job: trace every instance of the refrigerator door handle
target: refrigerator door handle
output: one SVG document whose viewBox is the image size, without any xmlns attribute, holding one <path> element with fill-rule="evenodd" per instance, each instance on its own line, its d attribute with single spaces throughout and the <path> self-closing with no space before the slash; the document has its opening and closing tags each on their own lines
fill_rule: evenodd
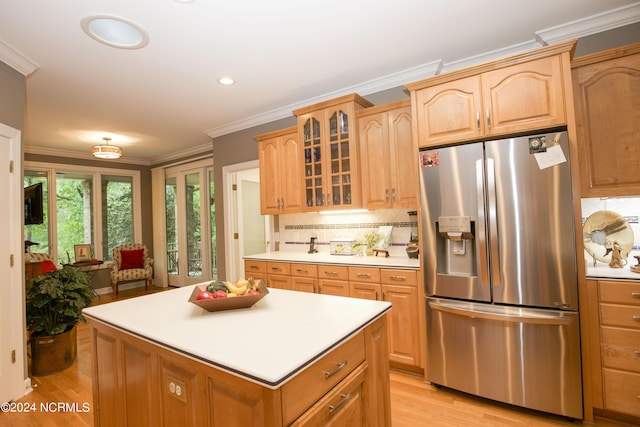
<svg viewBox="0 0 640 427">
<path fill-rule="evenodd" d="M 546 316 L 527 314 L 524 312 L 512 312 L 506 311 L 499 313 L 458 307 L 454 305 L 435 301 L 428 301 L 430 308 L 434 310 L 472 318 L 514 323 L 538 324 L 557 325 L 567 325 L 572 322 L 572 318 L 567 316 Z"/>
<path fill-rule="evenodd" d="M 491 250 L 490 257 L 492 280 L 493 286 L 500 286 L 501 284 L 499 262 L 499 254 L 498 237 L 499 237 L 497 221 L 496 191 L 495 168 L 494 159 L 490 158 L 486 159 L 487 168 L 486 172 L 487 180 L 487 191 L 488 205 L 487 210 L 489 226 L 489 241 Z"/>
<path fill-rule="evenodd" d="M 478 239 L 480 263 L 480 271 L 481 283 L 484 285 L 489 285 L 488 262 L 487 246 L 486 242 L 485 225 L 484 187 L 483 160 L 476 160 L 476 180 L 477 202 L 477 212 L 478 224 L 476 224 L 476 234 Z"/>
</svg>

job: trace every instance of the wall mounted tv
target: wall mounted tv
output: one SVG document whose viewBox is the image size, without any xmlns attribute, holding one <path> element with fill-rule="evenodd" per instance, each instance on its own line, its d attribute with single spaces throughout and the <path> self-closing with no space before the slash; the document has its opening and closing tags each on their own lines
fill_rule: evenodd
<svg viewBox="0 0 640 427">
<path fill-rule="evenodd" d="M 42 183 L 37 183 L 24 188 L 24 215 L 25 225 L 34 224 L 43 224 L 44 220 L 43 199 L 43 187 Z"/>
</svg>

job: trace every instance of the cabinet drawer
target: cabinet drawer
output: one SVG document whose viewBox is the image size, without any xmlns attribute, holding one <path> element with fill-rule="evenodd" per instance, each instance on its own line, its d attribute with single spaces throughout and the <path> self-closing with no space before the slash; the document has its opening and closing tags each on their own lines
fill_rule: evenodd
<svg viewBox="0 0 640 427">
<path fill-rule="evenodd" d="M 601 324 L 604 325 L 625 327 L 632 328 L 640 328 L 640 307 L 636 306 L 632 306 L 612 304 L 605 304 L 601 303 L 600 308 Z"/>
<path fill-rule="evenodd" d="M 284 424 L 288 425 L 337 384 L 359 365 L 364 361 L 365 356 L 363 332 L 361 332 L 318 360 L 282 387 L 282 401 Z"/>
<path fill-rule="evenodd" d="M 324 265 L 318 265 L 318 277 L 322 279 L 341 280 L 348 280 L 348 266 Z"/>
<path fill-rule="evenodd" d="M 360 267 L 348 267 L 349 281 L 352 282 L 375 283 L 380 283 L 380 268 Z"/>
<path fill-rule="evenodd" d="M 381 283 L 385 284 L 400 285 L 417 286 L 417 273 L 415 270 L 399 269 L 390 269 L 382 268 L 381 271 Z"/>
<path fill-rule="evenodd" d="M 610 368 L 621 369 L 635 372 L 640 374 L 640 330 L 625 329 L 610 327 L 601 327 L 601 350 L 603 366 Z M 640 388 L 638 392 L 640 395 Z"/>
<path fill-rule="evenodd" d="M 363 393 L 362 389 L 367 368 L 367 364 L 363 363 L 324 397 L 317 402 L 307 411 L 294 422 L 290 427 L 303 427 L 337 425 L 356 427 L 363 426 L 365 421 L 364 412 L 364 408 Z"/>
<path fill-rule="evenodd" d="M 631 305 L 640 305 L 640 283 L 634 283 L 615 281 L 599 281 L 600 302 L 617 303 Z"/>
<path fill-rule="evenodd" d="M 636 416 L 640 416 L 640 374 L 633 373 L 608 369 L 603 370 L 604 375 L 605 409 L 628 414 Z"/>
<path fill-rule="evenodd" d="M 287 262 L 267 262 L 267 272 L 270 276 L 272 274 L 283 275 L 290 275 L 290 264 Z"/>
<path fill-rule="evenodd" d="M 303 277 L 311 277 L 316 278 L 318 274 L 318 268 L 316 264 L 303 264 L 292 263 L 290 266 L 290 271 L 292 276 Z"/>
<path fill-rule="evenodd" d="M 245 260 L 245 272 L 250 273 L 259 273 L 266 274 L 267 272 L 267 261 Z"/>
</svg>

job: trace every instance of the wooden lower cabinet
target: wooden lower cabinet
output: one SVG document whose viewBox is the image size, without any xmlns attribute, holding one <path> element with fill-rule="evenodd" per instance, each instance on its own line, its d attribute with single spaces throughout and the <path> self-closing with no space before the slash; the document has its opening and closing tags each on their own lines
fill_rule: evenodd
<svg viewBox="0 0 640 427">
<path fill-rule="evenodd" d="M 294 378 L 275 389 L 266 387 L 226 372 L 98 321 L 90 320 L 92 346 L 94 421 L 95 426 L 129 425 L 134 426 L 170 426 L 177 425 L 226 427 L 312 426 L 338 425 L 384 427 L 390 425 L 390 405 L 387 346 L 387 324 L 386 315 L 376 320 L 354 336 L 326 354 L 303 370 Z M 348 361 L 341 367 L 336 367 L 336 360 Z"/>
<path fill-rule="evenodd" d="M 640 421 L 640 281 L 622 280 L 587 280 L 589 311 L 598 314 L 589 320 L 591 359 L 592 366 L 591 375 L 593 408 L 606 411 L 606 415 L 630 417 L 635 421 Z"/>
<path fill-rule="evenodd" d="M 394 367 L 419 372 L 424 368 L 421 360 L 419 303 L 417 270 L 410 269 L 348 266 L 329 264 L 290 263 L 285 267 L 279 263 L 267 263 L 276 265 L 278 274 L 288 270 L 291 276 L 269 275 L 270 286 L 299 291 L 374 300 L 384 300 L 392 303 L 392 310 L 388 315 L 389 359 Z M 245 269 L 247 270 L 257 261 L 245 260 Z"/>
</svg>

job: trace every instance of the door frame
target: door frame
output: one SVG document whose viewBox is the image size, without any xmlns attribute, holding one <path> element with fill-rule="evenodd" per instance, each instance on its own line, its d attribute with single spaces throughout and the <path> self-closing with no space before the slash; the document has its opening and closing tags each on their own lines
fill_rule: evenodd
<svg viewBox="0 0 640 427">
<path fill-rule="evenodd" d="M 227 276 L 232 279 L 231 275 L 235 275 L 243 261 L 239 253 L 238 242 L 233 238 L 238 226 L 238 210 L 240 205 L 237 201 L 237 191 L 234 191 L 233 186 L 236 182 L 236 178 L 237 174 L 247 170 L 255 169 L 259 169 L 259 160 L 254 160 L 226 166 L 222 168 L 224 209 L 224 229 L 225 271 Z M 266 231 L 265 236 L 272 246 L 274 241 L 274 236 L 273 217 L 268 215 L 268 220 L 270 224 Z M 268 247 L 267 251 L 272 250 Z"/>
<path fill-rule="evenodd" d="M 2 221 L 6 227 L 8 239 L 7 251 L 10 255 L 11 263 L 6 260 L 7 271 L 3 273 L 8 280 L 4 285 L 8 287 L 5 299 L 0 296 L 0 313 L 6 313 L 6 318 L 0 319 L 3 324 L 8 321 L 6 330 L 2 329 L 2 335 L 0 352 L 2 353 L 2 381 L 5 385 L 0 396 L 0 402 L 17 399 L 25 395 L 31 384 L 27 369 L 24 300 L 24 251 L 23 190 L 22 153 L 21 131 L 0 123 L 0 135 L 8 141 L 9 145 L 8 149 L 9 157 L 6 166 L 7 176 L 0 177 L 4 182 L 5 178 L 8 184 L 9 208 L 6 213 L 8 221 Z M 13 357 L 8 356 L 14 352 Z"/>
</svg>

